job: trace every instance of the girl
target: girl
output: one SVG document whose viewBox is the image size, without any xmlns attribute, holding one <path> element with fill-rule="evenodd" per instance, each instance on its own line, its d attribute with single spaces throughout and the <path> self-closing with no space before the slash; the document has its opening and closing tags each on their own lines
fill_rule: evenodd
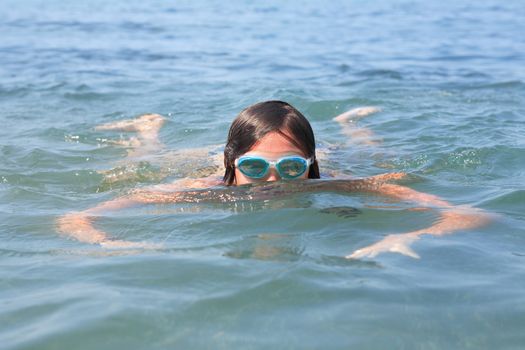
<svg viewBox="0 0 525 350">
<path fill-rule="evenodd" d="M 474 208 L 455 206 L 433 195 L 418 192 L 406 187 L 390 183 L 405 176 L 401 173 L 380 175 L 360 180 L 344 179 L 313 180 L 320 179 L 319 159 L 316 153 L 314 134 L 308 120 L 296 109 L 286 102 L 278 101 L 266 101 L 251 106 L 242 111 L 233 122 L 230 128 L 223 158 L 224 172 L 222 179 L 215 174 L 200 178 L 185 178 L 169 184 L 136 190 L 129 195 L 106 202 L 81 212 L 70 213 L 58 219 L 58 230 L 83 242 L 98 244 L 104 247 L 156 247 L 143 242 L 132 242 L 112 239 L 103 231 L 94 226 L 93 222 L 96 217 L 111 210 L 116 210 L 140 204 L 151 203 L 231 202 L 239 200 L 264 199 L 311 191 L 370 192 L 400 200 L 413 202 L 424 207 L 439 209 L 440 219 L 428 228 L 400 234 L 391 234 L 372 245 L 355 251 L 346 257 L 351 259 L 373 257 L 382 252 L 395 252 L 416 258 L 420 257 L 409 246 L 423 234 L 442 235 L 483 225 L 487 222 L 487 216 Z M 140 156 L 157 151 L 162 146 L 158 140 L 158 132 L 164 121 L 163 117 L 154 114 L 143 116 L 137 119 L 101 125 L 98 130 L 120 130 L 137 132 L 137 137 L 131 140 L 132 156 Z M 371 133 L 365 129 L 359 129 L 352 123 L 355 119 L 377 111 L 372 107 L 351 110 L 333 119 L 342 126 L 343 131 L 353 142 L 372 143 L 370 139 Z"/>
</svg>

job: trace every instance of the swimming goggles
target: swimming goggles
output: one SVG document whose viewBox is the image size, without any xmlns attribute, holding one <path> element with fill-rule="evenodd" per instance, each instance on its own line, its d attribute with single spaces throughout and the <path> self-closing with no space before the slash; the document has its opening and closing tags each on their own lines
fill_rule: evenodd
<svg viewBox="0 0 525 350">
<path fill-rule="evenodd" d="M 286 156 L 274 161 L 269 161 L 262 157 L 258 156 L 242 156 L 235 160 L 235 165 L 242 174 L 253 179 L 260 179 L 265 177 L 271 166 L 275 168 L 282 179 L 294 179 L 303 175 L 311 164 L 311 159 L 306 159 L 299 156 Z"/>
</svg>

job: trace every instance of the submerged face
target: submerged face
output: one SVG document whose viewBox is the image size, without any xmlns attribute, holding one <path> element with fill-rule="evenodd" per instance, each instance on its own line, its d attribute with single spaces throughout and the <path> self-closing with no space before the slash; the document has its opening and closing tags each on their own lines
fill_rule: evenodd
<svg viewBox="0 0 525 350">
<path fill-rule="evenodd" d="M 276 161 L 284 157 L 291 156 L 299 156 L 304 158 L 308 157 L 284 136 L 276 132 L 271 132 L 266 135 L 258 142 L 246 153 L 242 156 L 258 156 L 270 161 Z M 236 167 L 235 170 L 235 175 L 236 185 L 240 185 L 264 181 L 276 181 L 282 179 L 275 167 L 271 167 L 265 176 L 257 179 L 246 176 Z M 306 179 L 308 175 L 308 168 L 301 176 L 296 179 Z"/>
</svg>

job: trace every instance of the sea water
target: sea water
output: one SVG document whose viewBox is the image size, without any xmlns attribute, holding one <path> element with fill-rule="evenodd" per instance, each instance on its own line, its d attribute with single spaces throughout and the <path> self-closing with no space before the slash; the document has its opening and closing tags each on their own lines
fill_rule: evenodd
<svg viewBox="0 0 525 350">
<path fill-rule="evenodd" d="M 525 347 L 525 48 L 524 30 L 525 4 L 521 1 L 272 1 L 83 1 L 5 0 L 0 3 L 0 343 L 1 349 L 452 349 L 520 349 Z M 161 133 L 165 156 L 194 147 L 215 149 L 226 140 L 228 126 L 238 112 L 254 102 L 271 99 L 287 100 L 310 119 L 320 147 L 338 146 L 320 169 L 360 177 L 398 171 L 411 174 L 404 186 L 437 195 L 454 204 L 476 206 L 494 215 L 490 225 L 442 237 L 424 236 L 412 246 L 422 259 L 388 253 L 371 259 L 348 260 L 343 257 L 388 235 L 424 228 L 439 219 L 438 211 L 412 211 L 415 205 L 361 193 L 310 193 L 254 202 L 145 205 L 102 215 L 95 224 L 114 238 L 163 244 L 155 250 L 108 250 L 57 234 L 56 219 L 67 212 L 83 210 L 143 187 L 174 181 L 197 164 L 155 159 L 126 160 L 126 149 L 110 142 L 133 135 L 94 131 L 96 125 L 156 112 L 167 118 Z M 379 106 L 382 111 L 357 122 L 374 133 L 375 145 L 348 144 L 333 116 L 360 106 Z"/>
</svg>

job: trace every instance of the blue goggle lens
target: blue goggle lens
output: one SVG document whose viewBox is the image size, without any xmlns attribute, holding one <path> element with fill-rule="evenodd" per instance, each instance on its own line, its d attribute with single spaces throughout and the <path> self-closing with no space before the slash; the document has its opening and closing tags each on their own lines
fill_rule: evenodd
<svg viewBox="0 0 525 350">
<path fill-rule="evenodd" d="M 269 167 L 269 163 L 263 159 L 251 158 L 240 158 L 238 164 L 238 169 L 245 175 L 252 178 L 260 178 L 264 177 L 267 172 Z"/>
<path fill-rule="evenodd" d="M 278 172 L 282 178 L 291 179 L 296 178 L 304 174 L 307 168 L 307 163 L 305 159 L 297 157 L 291 158 L 286 158 L 277 163 L 276 166 Z"/>
</svg>

